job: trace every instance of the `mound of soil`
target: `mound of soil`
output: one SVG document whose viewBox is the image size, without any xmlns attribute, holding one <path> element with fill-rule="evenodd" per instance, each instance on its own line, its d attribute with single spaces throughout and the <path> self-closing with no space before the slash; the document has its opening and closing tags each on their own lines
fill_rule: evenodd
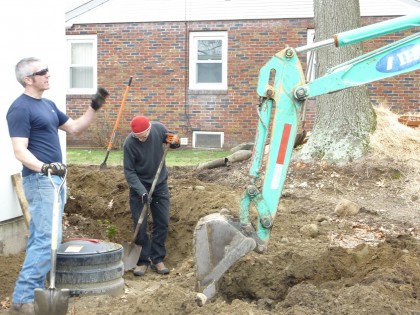
<svg viewBox="0 0 420 315">
<path fill-rule="evenodd" d="M 241 197 L 248 182 L 248 162 L 236 163 L 228 167 L 197 171 L 192 167 L 170 167 L 171 217 L 165 264 L 172 270 L 168 276 L 160 276 L 149 269 L 144 277 L 134 277 L 131 272 L 124 273 L 125 291 L 123 296 L 83 296 L 70 299 L 69 314 L 125 314 L 293 314 L 297 315 L 338 314 L 420 314 L 420 214 L 419 189 L 405 166 L 367 157 L 350 165 L 341 167 L 321 163 L 315 164 L 294 163 L 290 168 L 270 238 L 268 251 L 262 254 L 251 252 L 235 264 L 220 280 L 220 290 L 215 298 L 200 306 L 196 302 L 194 261 L 193 256 L 193 234 L 197 221 L 205 215 L 227 209 L 238 216 Z M 119 243 L 132 240 L 132 225 L 128 202 L 128 189 L 121 167 L 110 167 L 100 171 L 98 166 L 69 165 L 68 200 L 64 222 L 64 238 L 79 237 L 95 238 Z M 23 259 L 23 255 L 0 257 L 0 300 L 4 309 L 9 306 L 13 287 Z"/>
</svg>

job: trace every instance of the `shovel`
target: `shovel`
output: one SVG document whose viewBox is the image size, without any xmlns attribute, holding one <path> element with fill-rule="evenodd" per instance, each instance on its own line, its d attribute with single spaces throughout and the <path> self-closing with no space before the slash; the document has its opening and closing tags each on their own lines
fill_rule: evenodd
<svg viewBox="0 0 420 315">
<path fill-rule="evenodd" d="M 49 171 L 48 176 L 50 181 L 54 189 L 54 199 L 52 217 L 52 226 L 51 249 L 51 260 L 50 281 L 50 285 L 48 289 L 35 288 L 34 293 L 34 309 L 36 315 L 63 315 L 67 314 L 68 308 L 68 303 L 70 292 L 68 289 L 62 289 L 60 290 L 55 288 L 55 277 L 57 256 L 58 236 L 59 214 L 59 204 L 58 197 L 66 179 L 67 173 L 65 175 L 61 183 L 58 187 L 55 185 Z"/>
<path fill-rule="evenodd" d="M 103 170 L 107 168 L 107 167 L 106 163 L 110 152 L 112 148 L 114 139 L 115 139 L 116 133 L 121 116 L 124 106 L 132 81 L 133 77 L 131 76 L 125 90 L 122 101 L 113 130 L 111 136 L 109 143 L 107 147 L 106 155 L 104 160 L 100 165 L 100 170 Z"/>
<path fill-rule="evenodd" d="M 137 264 L 142 248 L 143 247 L 134 243 L 138 234 L 143 221 L 147 214 L 147 211 L 149 207 L 149 203 L 145 203 L 143 207 L 130 243 L 122 243 L 124 254 L 123 259 L 124 268 L 124 272 L 133 269 Z M 163 166 L 169 146 L 169 144 L 165 144 L 164 152 L 158 168 L 151 187 L 149 193 L 150 198 L 154 191 L 155 187 Z"/>
</svg>

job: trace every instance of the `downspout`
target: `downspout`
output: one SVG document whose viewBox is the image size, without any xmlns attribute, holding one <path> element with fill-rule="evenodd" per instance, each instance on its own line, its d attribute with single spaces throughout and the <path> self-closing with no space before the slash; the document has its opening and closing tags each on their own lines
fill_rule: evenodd
<svg viewBox="0 0 420 315">
<path fill-rule="evenodd" d="M 184 5 L 185 5 L 184 10 L 185 16 L 184 14 L 184 19 L 185 45 L 184 43 L 185 51 L 184 63 L 185 69 L 184 91 L 184 112 L 188 129 L 187 132 L 192 132 L 192 127 L 190 122 L 189 109 L 188 87 L 189 77 L 189 25 L 187 19 L 187 0 L 185 0 Z"/>
</svg>

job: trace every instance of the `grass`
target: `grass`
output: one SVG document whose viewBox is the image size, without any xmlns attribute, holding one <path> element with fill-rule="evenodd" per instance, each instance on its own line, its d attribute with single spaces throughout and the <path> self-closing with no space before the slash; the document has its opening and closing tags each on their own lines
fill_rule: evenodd
<svg viewBox="0 0 420 315">
<path fill-rule="evenodd" d="M 224 150 L 209 150 L 187 149 L 180 149 L 172 150 L 170 149 L 167 154 L 166 159 L 166 166 L 192 166 L 200 163 L 214 160 L 232 154 L 232 152 Z M 89 149 L 67 148 L 67 164 L 76 164 L 99 165 L 104 162 L 106 155 L 106 149 Z M 108 166 L 114 166 L 123 165 L 123 154 L 122 150 L 110 150 L 106 164 Z"/>
</svg>

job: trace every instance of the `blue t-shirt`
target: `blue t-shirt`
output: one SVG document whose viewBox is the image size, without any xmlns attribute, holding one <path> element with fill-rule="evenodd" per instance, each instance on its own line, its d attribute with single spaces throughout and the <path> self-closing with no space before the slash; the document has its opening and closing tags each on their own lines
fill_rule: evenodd
<svg viewBox="0 0 420 315">
<path fill-rule="evenodd" d="M 54 102 L 45 98 L 37 99 L 31 97 L 23 93 L 13 102 L 8 111 L 6 117 L 8 125 L 10 137 L 17 137 L 28 138 L 28 149 L 36 158 L 45 163 L 62 162 L 62 155 L 58 133 L 58 127 L 65 123 L 69 118 L 67 115 L 58 109 Z M 34 172 L 23 165 L 22 176 L 27 176 Z"/>
</svg>

